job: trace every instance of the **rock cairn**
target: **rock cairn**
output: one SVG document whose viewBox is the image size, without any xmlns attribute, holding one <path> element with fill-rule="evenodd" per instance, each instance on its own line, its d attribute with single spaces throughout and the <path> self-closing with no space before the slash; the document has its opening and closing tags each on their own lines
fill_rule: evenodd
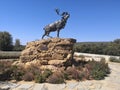
<svg viewBox="0 0 120 90">
<path fill-rule="evenodd" d="M 25 46 L 25 50 L 23 50 L 21 54 L 20 59 L 22 63 L 35 62 L 36 60 L 38 64 L 38 61 L 42 66 L 43 64 L 45 68 L 45 65 L 61 65 L 66 62 L 69 61 L 71 61 L 73 58 L 73 46 L 76 41 L 75 39 L 69 38 L 65 39 L 59 38 L 50 38 L 48 39 L 44 39 L 36 41 L 34 41 L 27 43 L 26 48 Z"/>
</svg>

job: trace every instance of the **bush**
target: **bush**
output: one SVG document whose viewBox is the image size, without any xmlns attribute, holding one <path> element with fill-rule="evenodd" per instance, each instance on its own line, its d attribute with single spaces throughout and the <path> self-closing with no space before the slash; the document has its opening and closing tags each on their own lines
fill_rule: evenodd
<svg viewBox="0 0 120 90">
<path fill-rule="evenodd" d="M 46 69 L 42 72 L 44 73 L 38 74 L 36 75 L 35 80 L 36 83 L 41 83 L 45 82 L 48 77 L 52 74 L 52 71 L 48 69 Z"/>
<path fill-rule="evenodd" d="M 45 82 L 45 79 L 49 77 L 52 73 L 53 72 L 49 69 L 45 69 L 43 73 L 42 72 L 42 77 L 44 80 Z"/>
<path fill-rule="evenodd" d="M 38 83 L 43 83 L 44 81 L 41 75 L 42 74 L 39 74 L 35 76 L 35 82 Z"/>
<path fill-rule="evenodd" d="M 83 60 L 86 58 L 84 57 L 86 56 L 82 55 L 77 56 Z"/>
<path fill-rule="evenodd" d="M 42 83 L 46 82 L 56 84 L 64 83 L 66 81 L 64 80 L 69 80 L 73 79 L 78 81 L 81 80 L 89 80 L 93 79 L 98 80 L 104 79 L 105 76 L 110 73 L 110 70 L 107 63 L 106 64 L 104 59 L 102 59 L 102 60 L 98 62 L 99 61 L 94 61 L 94 60 L 86 62 L 87 61 L 82 61 L 76 62 L 74 63 L 78 63 L 73 66 L 75 67 L 70 66 L 64 69 L 59 70 L 55 72 L 50 71 L 52 70 L 46 69 L 42 71 L 41 70 L 37 65 L 31 64 L 31 66 L 26 68 L 24 68 L 20 66 L 12 65 L 12 62 L 8 61 L 3 61 L 5 62 L 0 61 L 0 80 L 9 80 L 14 79 L 18 81 L 21 80 L 30 81 L 35 80 L 36 83 Z"/>
<path fill-rule="evenodd" d="M 87 66 L 86 64 L 86 68 L 89 70 L 90 74 L 90 77 L 96 80 L 99 80 L 104 79 L 105 76 L 108 76 L 106 75 L 110 73 L 110 70 L 107 63 L 106 64 L 104 60 L 102 60 L 98 62 L 93 60 L 94 61 L 90 61 L 88 64 Z"/>
<path fill-rule="evenodd" d="M 21 67 L 16 66 L 14 65 L 13 67 L 12 63 L 14 62 L 10 61 L 0 61 L 0 80 L 9 80 L 13 79 L 18 80 L 22 80 L 22 77 L 24 73 L 24 69 Z"/>
<path fill-rule="evenodd" d="M 12 61 L 0 61 L 0 80 L 4 81 L 5 80 L 10 80 L 11 76 L 12 71 L 11 73 L 10 69 L 11 65 L 12 65 Z"/>
<path fill-rule="evenodd" d="M 30 72 L 26 72 L 23 76 L 23 80 L 28 81 L 30 81 L 34 80 L 34 76 L 33 73 Z"/>
<path fill-rule="evenodd" d="M 11 66 L 13 62 L 14 61 L 0 61 L 0 74 L 3 73 L 3 72 L 8 70 Z"/>
<path fill-rule="evenodd" d="M 11 80 L 11 71 L 9 69 L 3 72 L 2 73 L 1 75 L 0 73 L 0 81 Z"/>
<path fill-rule="evenodd" d="M 57 71 L 52 74 L 52 75 L 48 77 L 47 81 L 48 83 L 59 84 L 64 83 L 64 74 L 62 73 L 63 72 Z"/>
<path fill-rule="evenodd" d="M 80 78 L 80 73 L 77 69 L 77 68 L 70 67 L 66 70 L 66 74 L 69 76 L 66 78 L 71 79 L 79 80 Z"/>
<path fill-rule="evenodd" d="M 33 73 L 34 76 L 40 73 L 41 73 L 41 71 L 38 65 L 32 64 L 31 65 L 25 68 L 25 72 L 29 72 Z"/>
<path fill-rule="evenodd" d="M 12 72 L 11 75 L 11 79 L 14 79 L 18 81 L 22 80 L 23 76 L 25 72 L 23 68 L 19 66 L 13 65 L 15 66 L 11 66 L 10 71 Z"/>
<path fill-rule="evenodd" d="M 114 57 L 110 57 L 109 61 L 110 60 L 112 62 L 116 62 L 120 63 L 120 57 L 118 58 Z"/>
</svg>

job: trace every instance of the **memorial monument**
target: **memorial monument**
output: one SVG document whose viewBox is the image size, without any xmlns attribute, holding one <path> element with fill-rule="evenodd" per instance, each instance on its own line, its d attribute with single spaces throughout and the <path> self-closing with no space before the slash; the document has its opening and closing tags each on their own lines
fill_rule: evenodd
<svg viewBox="0 0 120 90">
<path fill-rule="evenodd" d="M 76 40 L 71 38 L 59 38 L 59 34 L 60 30 L 64 28 L 70 15 L 68 12 L 64 12 L 61 14 L 60 14 L 58 9 L 56 9 L 56 13 L 61 16 L 61 20 L 59 20 L 44 27 L 45 32 L 42 37 L 42 40 L 33 41 L 28 43 L 27 44 L 25 50 L 23 50 L 20 57 L 21 61 L 21 62 L 26 64 L 27 62 L 27 65 L 32 63 L 37 64 L 39 63 L 41 69 L 45 69 L 47 68 L 53 70 L 58 70 L 60 66 L 61 67 L 65 67 L 67 65 L 71 65 L 72 63 L 74 51 L 73 50 L 73 46 L 75 42 L 76 44 Z M 50 34 L 49 33 L 54 31 L 57 31 L 57 37 L 55 38 L 50 38 L 44 39 L 43 40 L 44 36 L 52 37 L 48 35 Z"/>
</svg>

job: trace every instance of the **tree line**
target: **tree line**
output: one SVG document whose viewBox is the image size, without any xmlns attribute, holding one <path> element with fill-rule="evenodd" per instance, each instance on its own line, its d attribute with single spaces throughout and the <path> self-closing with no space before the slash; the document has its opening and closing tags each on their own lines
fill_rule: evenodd
<svg viewBox="0 0 120 90">
<path fill-rule="evenodd" d="M 23 50 L 25 46 L 23 45 L 21 45 L 20 40 L 21 39 L 16 39 L 14 44 L 13 45 L 13 40 L 12 36 L 9 32 L 5 31 L 1 32 L 0 30 L 0 51 L 19 51 Z"/>
<path fill-rule="evenodd" d="M 120 39 L 115 39 L 114 41 L 108 42 L 77 42 L 74 46 L 74 51 L 78 52 L 89 53 L 98 54 L 111 55 L 120 56 Z M 1 32 L 0 30 L 0 51 L 22 51 L 25 47 L 25 45 L 21 45 L 20 40 L 21 39 L 16 39 L 14 44 L 13 45 L 13 40 L 12 36 L 9 32 L 5 31 Z"/>
<path fill-rule="evenodd" d="M 77 52 L 87 53 L 98 54 L 111 55 L 120 56 L 120 39 L 115 39 L 114 41 L 108 42 L 79 42 L 74 45 L 74 50 Z"/>
</svg>

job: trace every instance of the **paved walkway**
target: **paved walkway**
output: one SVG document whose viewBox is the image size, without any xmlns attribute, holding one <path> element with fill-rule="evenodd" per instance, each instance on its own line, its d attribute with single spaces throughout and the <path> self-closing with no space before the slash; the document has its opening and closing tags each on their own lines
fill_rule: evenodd
<svg viewBox="0 0 120 90">
<path fill-rule="evenodd" d="M 72 81 L 68 82 L 65 84 L 51 84 L 45 83 L 41 84 L 30 82 L 26 82 L 22 83 L 24 82 L 20 83 L 20 82 L 16 84 L 17 83 L 5 82 L 0 82 L 0 90 L 120 90 L 120 63 L 117 63 L 109 62 L 109 66 L 111 69 L 111 74 L 109 74 L 109 76 L 104 79 L 106 80 L 97 80 L 99 81 L 94 80 L 84 81 L 78 82 Z"/>
<path fill-rule="evenodd" d="M 95 59 L 93 60 L 100 61 L 102 59 L 100 58 L 105 58 L 106 62 L 109 62 L 110 57 L 120 58 L 119 56 L 115 56 L 105 55 L 95 54 L 85 53 L 81 53 L 75 52 L 74 55 L 75 56 L 82 56 L 80 55 L 84 56 L 85 60 L 90 60 Z M 79 57 L 77 57 L 77 58 L 78 58 Z"/>
</svg>

